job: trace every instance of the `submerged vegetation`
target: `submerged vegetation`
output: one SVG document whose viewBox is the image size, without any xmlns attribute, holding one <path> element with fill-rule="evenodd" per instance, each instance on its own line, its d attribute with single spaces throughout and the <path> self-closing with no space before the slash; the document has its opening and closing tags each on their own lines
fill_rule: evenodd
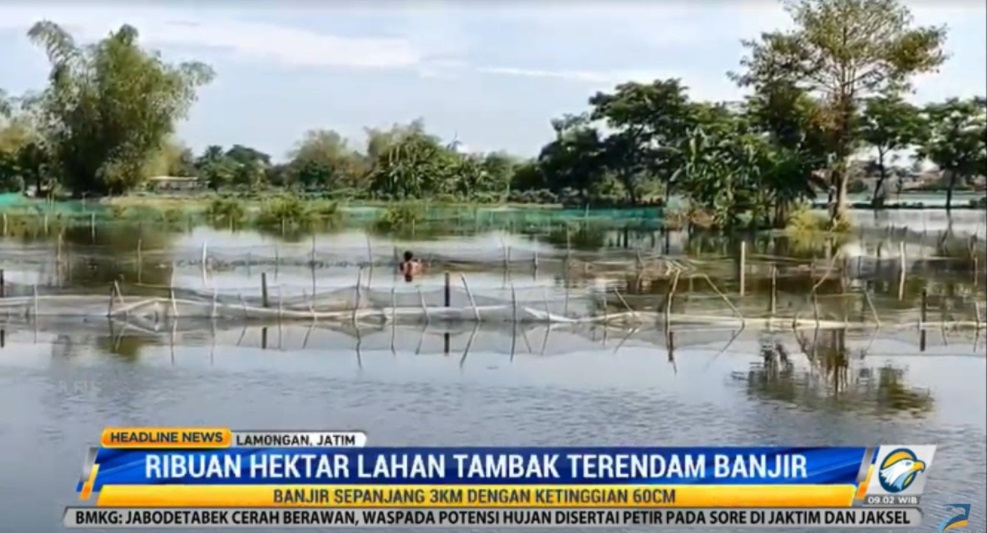
<svg viewBox="0 0 987 533">
<path fill-rule="evenodd" d="M 357 149 L 334 130 L 309 131 L 283 163 L 247 145 L 209 146 L 198 156 L 173 141 L 174 128 L 195 102 L 197 89 L 213 80 L 213 71 L 201 63 L 170 64 L 140 45 L 137 29 L 126 25 L 92 46 L 77 46 L 67 30 L 51 22 L 38 22 L 28 34 L 48 55 L 53 81 L 39 93 L 17 98 L 0 97 L 0 136 L 0 190 L 88 196 L 116 196 L 139 191 L 151 176 L 195 177 L 194 188 L 268 198 L 253 214 L 228 199 L 214 200 L 206 215 L 210 223 L 235 228 L 249 221 L 268 227 L 300 228 L 335 219 L 332 202 L 351 201 L 505 203 L 550 203 L 581 207 L 668 206 L 672 195 L 686 200 L 685 219 L 715 228 L 782 228 L 792 223 L 789 214 L 821 193 L 830 196 L 830 229 L 838 229 L 849 206 L 848 191 L 868 189 L 854 169 L 876 176 L 872 204 L 880 207 L 893 181 L 901 186 L 903 169 L 893 167 L 894 154 L 909 148 L 942 171 L 949 206 L 953 189 L 971 185 L 987 172 L 984 98 L 954 99 L 920 108 L 903 101 L 912 77 L 937 70 L 944 62 L 945 28 L 915 26 L 908 10 L 896 0 L 794 0 L 786 3 L 793 23 L 791 30 L 771 32 L 744 43 L 747 52 L 732 79 L 751 92 L 741 103 L 696 101 L 679 79 L 627 82 L 589 97 L 587 111 L 553 120 L 554 138 L 531 160 L 500 153 L 465 153 L 457 142 L 447 143 L 426 131 L 423 121 L 368 131 L 365 147 Z M 403 206 L 381 218 L 378 227 L 405 228 L 418 222 Z M 313 206 L 297 200 L 302 193 L 318 195 L 326 204 Z M 866 150 L 878 153 L 872 160 L 855 163 Z M 183 218 L 176 211 L 163 220 L 177 223 Z"/>
</svg>

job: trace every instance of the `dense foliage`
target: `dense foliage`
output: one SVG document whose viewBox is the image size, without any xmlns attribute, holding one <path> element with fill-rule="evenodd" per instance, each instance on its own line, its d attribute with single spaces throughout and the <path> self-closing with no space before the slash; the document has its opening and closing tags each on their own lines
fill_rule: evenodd
<svg viewBox="0 0 987 533">
<path fill-rule="evenodd" d="M 0 97 L 0 189 L 17 190 L 34 185 L 40 191 L 58 187 L 72 194 L 115 195 L 136 190 L 150 175 L 197 176 L 209 189 L 257 192 L 272 187 L 315 192 L 334 198 L 389 200 L 424 199 L 614 205 L 636 205 L 667 202 L 671 195 L 682 196 L 720 225 L 778 225 L 799 202 L 828 192 L 835 221 L 847 206 L 847 192 L 869 188 L 854 180 L 854 160 L 866 175 L 876 176 L 872 199 L 877 207 L 887 194 L 888 180 L 905 172 L 893 164 L 908 150 L 942 170 L 948 191 L 987 173 L 984 98 L 914 106 L 905 100 L 911 76 L 936 70 L 944 61 L 945 28 L 915 26 L 907 9 L 896 0 L 799 0 L 787 4 L 794 30 L 769 33 L 744 43 L 747 53 L 733 79 L 750 92 L 742 102 L 705 102 L 692 99 L 687 88 L 675 79 L 625 83 L 590 97 L 586 111 L 551 121 L 556 136 L 533 159 L 525 160 L 502 153 L 469 154 L 427 132 L 422 120 L 384 130 L 367 129 L 365 146 L 356 147 L 330 129 L 307 132 L 283 163 L 274 163 L 271 156 L 243 145 L 210 146 L 197 156 L 171 139 L 174 128 L 194 102 L 197 88 L 210 81 L 213 72 L 203 64 L 173 65 L 139 46 L 137 30 L 126 25 L 95 44 L 79 47 L 65 30 L 48 21 L 33 26 L 29 36 L 46 51 L 52 69 L 46 89 L 19 99 Z"/>
</svg>

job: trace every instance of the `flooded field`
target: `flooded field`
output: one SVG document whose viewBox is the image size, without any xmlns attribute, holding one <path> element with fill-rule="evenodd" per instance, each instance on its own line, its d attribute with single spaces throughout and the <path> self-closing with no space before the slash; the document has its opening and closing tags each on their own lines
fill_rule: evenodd
<svg viewBox="0 0 987 533">
<path fill-rule="evenodd" d="M 286 240 L 259 234 L 196 228 L 188 232 L 161 232 L 149 227 L 104 227 L 0 240 L 5 299 L 41 302 L 18 313 L 0 303 L 0 368 L 3 372 L 0 441 L 10 452 L 0 462 L 4 514 L 15 530 L 53 531 L 73 493 L 83 452 L 105 425 L 212 425 L 261 428 L 346 428 L 367 430 L 372 443 L 387 445 L 868 445 L 882 443 L 932 443 L 940 446 L 923 501 L 926 531 L 936 526 L 950 503 L 972 502 L 971 530 L 983 529 L 987 491 L 987 362 L 983 327 L 985 273 L 978 249 L 946 256 L 934 230 L 912 226 L 904 231 L 879 222 L 842 243 L 809 242 L 785 235 L 758 235 L 741 242 L 711 236 L 580 229 L 540 234 L 484 233 L 418 241 L 396 241 L 355 231 Z M 745 318 L 712 323 L 457 321 L 386 322 L 273 319 L 233 315 L 216 319 L 169 315 L 152 323 L 105 315 L 114 285 L 128 297 L 179 292 L 255 302 L 266 278 L 270 300 L 353 293 L 390 298 L 394 293 L 414 307 L 424 296 L 427 307 L 443 306 L 446 272 L 456 273 L 453 305 L 469 305 L 457 274 L 464 273 L 473 299 L 547 309 L 572 318 L 583 305 L 594 314 L 644 313 Z M 430 271 L 410 285 L 394 277 L 393 256 L 407 249 L 430 261 Z M 48 306 L 46 295 L 87 295 L 101 314 Z M 952 224 L 963 240 L 983 230 L 983 212 L 967 212 Z M 808 317 L 827 327 L 787 326 L 796 316 Z"/>
</svg>

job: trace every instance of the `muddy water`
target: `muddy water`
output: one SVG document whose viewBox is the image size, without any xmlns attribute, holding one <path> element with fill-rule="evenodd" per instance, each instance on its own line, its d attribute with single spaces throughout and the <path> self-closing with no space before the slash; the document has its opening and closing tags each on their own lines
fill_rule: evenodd
<svg viewBox="0 0 987 533">
<path fill-rule="evenodd" d="M 925 532 L 939 523 L 949 503 L 972 503 L 971 531 L 983 530 L 987 477 L 987 396 L 984 339 L 958 332 L 927 333 L 922 340 L 914 330 L 872 333 L 824 332 L 682 331 L 669 338 L 657 332 L 591 329 L 487 327 L 363 329 L 304 324 L 261 327 L 187 322 L 172 331 L 138 332 L 100 320 L 47 320 L 4 327 L 0 361 L 0 442 L 8 451 L 0 461 L 0 509 L 13 531 L 57 531 L 62 507 L 71 503 L 83 451 L 106 425 L 210 425 L 281 428 L 315 427 L 364 429 L 380 445 L 744 445 L 865 445 L 883 443 L 932 443 L 940 445 L 924 498 Z M 142 239 L 141 283 L 258 292 L 260 271 L 286 291 L 311 291 L 311 270 L 305 263 L 312 241 L 285 243 L 250 234 L 230 235 L 198 230 L 189 235 L 136 237 L 128 231 L 92 247 L 64 240 L 61 259 L 38 263 L 23 259 L 52 253 L 52 244 L 5 244 L 3 262 L 9 280 L 28 282 L 52 280 L 75 291 L 105 288 L 107 280 L 135 281 L 134 240 Z M 316 290 L 354 284 L 359 267 L 327 264 L 337 257 L 355 263 L 365 252 L 383 262 L 397 249 L 412 248 L 421 255 L 457 253 L 499 266 L 506 248 L 528 261 L 540 253 L 540 268 L 513 268 L 506 283 L 503 268 L 489 267 L 469 274 L 476 291 L 498 292 L 510 285 L 529 284 L 533 293 L 561 290 L 564 283 L 550 267 L 551 246 L 515 236 L 494 235 L 426 243 L 370 242 L 361 234 L 317 237 Z M 984 288 L 963 272 L 908 285 L 906 297 L 899 301 L 893 271 L 887 287 L 871 279 L 877 305 L 882 311 L 914 309 L 920 287 L 942 287 L 954 312 Z M 205 242 L 212 266 L 204 279 L 197 258 Z M 393 273 L 381 265 L 373 284 L 394 286 Z M 274 269 L 263 261 L 275 248 L 279 258 L 296 257 Z M 429 288 L 441 286 L 439 272 L 418 281 Z M 223 264 L 224 258 L 242 257 L 251 253 L 251 264 Z M 793 280 L 788 292 L 796 296 L 806 288 Z"/>
</svg>

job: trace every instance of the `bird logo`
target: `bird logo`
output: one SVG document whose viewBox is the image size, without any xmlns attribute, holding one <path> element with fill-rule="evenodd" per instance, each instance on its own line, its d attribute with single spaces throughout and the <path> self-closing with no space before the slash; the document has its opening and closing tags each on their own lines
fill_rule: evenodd
<svg viewBox="0 0 987 533">
<path fill-rule="evenodd" d="M 880 465 L 879 476 L 879 481 L 882 488 L 889 493 L 899 493 L 910 487 L 916 479 L 918 474 L 926 470 L 926 463 L 919 460 L 911 450 L 905 448 L 901 448 L 893 451 L 886 456 Z"/>
<path fill-rule="evenodd" d="M 941 523 L 938 530 L 941 533 L 952 529 L 968 527 L 971 504 L 950 504 L 946 507 L 960 512 L 945 518 Z"/>
</svg>

